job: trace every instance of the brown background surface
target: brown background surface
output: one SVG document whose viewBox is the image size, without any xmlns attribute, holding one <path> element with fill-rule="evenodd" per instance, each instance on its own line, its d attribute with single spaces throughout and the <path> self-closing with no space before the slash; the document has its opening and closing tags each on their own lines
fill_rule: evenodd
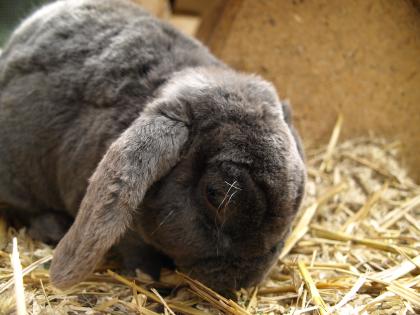
<svg viewBox="0 0 420 315">
<path fill-rule="evenodd" d="M 398 0 L 317 0 L 313 1 L 271 0 L 232 0 L 219 2 L 217 10 L 205 16 L 198 35 L 218 57 L 237 69 L 258 73 L 275 84 L 281 97 L 290 100 L 294 108 L 295 120 L 307 146 L 324 143 L 328 140 L 339 112 L 343 114 L 344 120 L 342 139 L 372 134 L 403 142 L 403 161 L 411 168 L 413 177 L 420 179 L 420 12 L 418 1 Z"/>
</svg>

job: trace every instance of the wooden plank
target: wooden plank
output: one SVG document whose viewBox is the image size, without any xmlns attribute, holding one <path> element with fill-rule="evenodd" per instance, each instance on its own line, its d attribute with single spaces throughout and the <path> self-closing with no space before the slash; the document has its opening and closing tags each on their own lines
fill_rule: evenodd
<svg viewBox="0 0 420 315">
<path fill-rule="evenodd" d="M 175 0 L 174 3 L 174 12 L 177 14 L 184 14 L 197 15 L 202 16 L 206 14 L 208 10 L 210 10 L 218 0 Z"/>
<path fill-rule="evenodd" d="M 176 27 L 178 29 L 185 34 L 191 36 L 195 36 L 199 27 L 201 19 L 200 17 L 192 15 L 178 14 L 173 14 L 169 19 L 169 23 Z"/>
<path fill-rule="evenodd" d="M 295 122 L 307 147 L 327 142 L 339 113 L 343 115 L 342 140 L 372 134 L 403 142 L 402 159 L 404 164 L 410 166 L 411 175 L 420 181 L 420 72 L 420 57 L 420 15 L 418 1 L 402 1 L 351 0 L 346 2 L 321 0 L 311 1 L 230 0 L 219 4 L 219 9 L 204 17 L 198 36 L 218 57 L 235 68 L 248 72 L 258 73 L 274 83 L 281 98 L 289 99 L 293 105 Z"/>
<path fill-rule="evenodd" d="M 169 2 L 168 0 L 131 0 L 141 5 L 144 9 L 160 19 L 167 20 L 170 18 L 171 12 Z"/>
<path fill-rule="evenodd" d="M 212 9 L 208 11 L 201 21 L 200 27 L 197 33 L 197 38 L 207 44 L 216 55 L 224 46 L 228 35 L 229 35 L 232 24 L 235 19 L 236 15 L 240 10 L 243 0 L 217 0 Z"/>
</svg>

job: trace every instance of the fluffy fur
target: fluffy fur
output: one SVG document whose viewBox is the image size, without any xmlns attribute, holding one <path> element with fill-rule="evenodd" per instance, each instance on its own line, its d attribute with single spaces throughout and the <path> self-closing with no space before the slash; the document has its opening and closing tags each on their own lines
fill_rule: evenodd
<svg viewBox="0 0 420 315">
<path fill-rule="evenodd" d="M 161 265 L 169 261 L 217 290 L 237 289 L 259 283 L 274 262 L 303 195 L 305 172 L 299 138 L 293 127 L 288 105 L 280 102 L 272 85 L 258 77 L 235 72 L 216 59 L 201 44 L 150 16 L 128 0 L 63 0 L 46 6 L 22 23 L 12 36 L 0 57 L 0 199 L 14 206 L 12 215 L 29 217 L 29 227 L 42 239 L 59 242 L 58 227 L 53 234 L 43 222 L 62 222 L 59 215 L 75 217 L 75 221 L 56 249 L 51 269 L 52 282 L 60 288 L 68 287 L 84 279 L 112 246 L 116 245 L 130 267 L 137 266 L 156 276 Z"/>
</svg>

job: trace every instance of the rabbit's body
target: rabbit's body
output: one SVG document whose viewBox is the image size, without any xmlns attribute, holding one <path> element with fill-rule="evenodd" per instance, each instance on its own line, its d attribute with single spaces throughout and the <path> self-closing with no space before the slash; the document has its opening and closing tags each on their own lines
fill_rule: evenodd
<svg viewBox="0 0 420 315">
<path fill-rule="evenodd" d="M 222 290 L 254 285 L 261 280 L 275 261 L 291 222 L 301 202 L 305 179 L 305 173 L 299 139 L 292 125 L 287 105 L 280 102 L 272 85 L 258 77 L 235 72 L 213 57 L 203 45 L 150 16 L 129 0 L 63 0 L 44 7 L 29 18 L 15 31 L 0 57 L 0 199 L 16 208 L 16 213 L 30 214 L 29 224 L 54 241 L 61 229 L 50 229 L 51 225 L 62 222 L 61 214 L 77 218 L 57 247 L 51 269 L 52 280 L 58 287 L 67 287 L 84 279 L 111 247 L 119 242 L 120 251 L 126 252 L 128 264 L 133 268 L 137 264 L 151 273 L 167 261 L 216 289 Z"/>
<path fill-rule="evenodd" d="M 152 99 L 156 90 L 176 71 L 191 67 L 221 64 L 201 45 L 148 15 L 139 6 L 123 1 L 88 0 L 84 1 L 63 1 L 49 5 L 21 25 L 5 48 L 0 61 L 0 200 L 27 211 L 42 211 L 49 209 L 67 211 L 75 216 L 88 183 L 88 179 L 109 146 L 138 116 L 148 100 Z"/>
</svg>

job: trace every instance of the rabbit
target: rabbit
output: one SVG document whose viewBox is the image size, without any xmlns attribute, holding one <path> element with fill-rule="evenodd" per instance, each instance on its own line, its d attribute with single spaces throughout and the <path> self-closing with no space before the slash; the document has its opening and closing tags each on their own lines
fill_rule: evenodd
<svg viewBox="0 0 420 315">
<path fill-rule="evenodd" d="M 61 0 L 42 7 L 18 26 L 4 47 L 0 60 L 0 200 L 14 207 L 11 216 L 24 216 L 35 237 L 57 244 L 50 270 L 51 283 L 64 290 L 86 279 L 112 248 L 119 250 L 129 268 L 138 268 L 158 278 L 161 266 L 172 266 L 220 292 L 253 286 L 261 282 L 276 261 L 303 197 L 306 177 L 303 148 L 298 134 L 293 126 L 290 106 L 280 100 L 273 85 L 256 75 L 235 71 L 212 55 L 202 44 L 148 14 L 138 5 L 126 0 Z"/>
</svg>

